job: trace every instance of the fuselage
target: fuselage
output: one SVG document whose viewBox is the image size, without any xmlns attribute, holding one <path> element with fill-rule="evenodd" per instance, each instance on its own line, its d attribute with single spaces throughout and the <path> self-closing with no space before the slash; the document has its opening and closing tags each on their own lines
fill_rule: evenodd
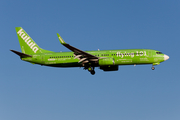
<svg viewBox="0 0 180 120">
<path fill-rule="evenodd" d="M 112 58 L 113 60 L 114 65 L 125 65 L 144 64 L 150 64 L 157 65 L 164 61 L 168 59 L 168 56 L 156 50 L 146 49 L 125 49 L 121 50 L 107 50 L 89 51 L 84 51 L 95 56 L 99 57 L 100 59 L 107 58 Z M 48 66 L 57 67 L 81 67 L 82 65 L 83 64 L 79 63 L 79 59 L 75 57 L 73 52 L 51 52 L 49 53 L 41 53 L 32 55 L 32 57 L 30 57 L 22 58 L 22 60 L 37 64 Z M 97 64 L 95 64 L 96 67 L 101 65 Z"/>
<path fill-rule="evenodd" d="M 164 54 L 159 51 L 150 49 L 134 49 L 112 50 L 106 50 L 88 51 L 84 51 L 77 48 L 66 43 L 58 33 L 57 34 L 59 40 L 62 45 L 67 48 L 73 52 L 56 52 L 50 51 L 40 48 L 30 36 L 26 33 L 22 27 L 15 27 L 16 31 L 20 45 L 21 49 L 21 52 L 16 51 L 14 50 L 10 50 L 19 56 L 24 61 L 31 62 L 29 63 L 36 64 L 54 67 L 82 67 L 86 70 L 88 70 L 93 76 L 95 73 L 95 67 L 99 67 L 101 70 L 106 71 L 117 71 L 119 65 L 126 65 L 147 64 L 152 64 L 152 70 L 155 70 L 154 65 L 158 65 L 162 62 L 170 58 L 168 56 Z"/>
</svg>

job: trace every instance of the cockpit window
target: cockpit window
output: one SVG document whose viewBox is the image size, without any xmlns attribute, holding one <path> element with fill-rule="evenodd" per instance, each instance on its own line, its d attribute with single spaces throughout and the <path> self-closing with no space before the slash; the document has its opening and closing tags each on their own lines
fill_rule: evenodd
<svg viewBox="0 0 180 120">
<path fill-rule="evenodd" d="M 156 52 L 156 54 L 164 54 L 161 52 Z"/>
</svg>

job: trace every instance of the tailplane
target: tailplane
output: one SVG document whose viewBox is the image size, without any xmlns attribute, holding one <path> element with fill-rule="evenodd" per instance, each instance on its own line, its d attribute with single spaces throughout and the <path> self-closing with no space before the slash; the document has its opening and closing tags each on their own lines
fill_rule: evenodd
<svg viewBox="0 0 180 120">
<path fill-rule="evenodd" d="M 27 54 L 31 54 L 44 53 L 53 52 L 51 51 L 45 50 L 39 47 L 28 34 L 24 31 L 22 27 L 16 27 L 16 29 L 15 27 L 16 31 L 20 45 L 22 53 Z"/>
<path fill-rule="evenodd" d="M 9 50 L 20 56 L 21 57 L 31 57 L 33 56 L 23 53 L 13 50 Z"/>
</svg>

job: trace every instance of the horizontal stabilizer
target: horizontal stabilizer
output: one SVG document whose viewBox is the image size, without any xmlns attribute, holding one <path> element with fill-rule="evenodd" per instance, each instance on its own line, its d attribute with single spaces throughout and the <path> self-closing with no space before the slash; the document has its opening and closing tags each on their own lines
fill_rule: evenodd
<svg viewBox="0 0 180 120">
<path fill-rule="evenodd" d="M 23 53 L 13 50 L 9 50 L 20 56 L 21 57 L 31 57 L 33 56 Z"/>
</svg>

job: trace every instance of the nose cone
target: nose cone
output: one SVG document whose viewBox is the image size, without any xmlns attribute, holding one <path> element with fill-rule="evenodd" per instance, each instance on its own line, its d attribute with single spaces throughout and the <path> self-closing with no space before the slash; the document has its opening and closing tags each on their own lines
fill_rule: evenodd
<svg viewBox="0 0 180 120">
<path fill-rule="evenodd" d="M 169 58 L 169 56 L 164 54 L 164 61 L 168 60 Z"/>
</svg>

